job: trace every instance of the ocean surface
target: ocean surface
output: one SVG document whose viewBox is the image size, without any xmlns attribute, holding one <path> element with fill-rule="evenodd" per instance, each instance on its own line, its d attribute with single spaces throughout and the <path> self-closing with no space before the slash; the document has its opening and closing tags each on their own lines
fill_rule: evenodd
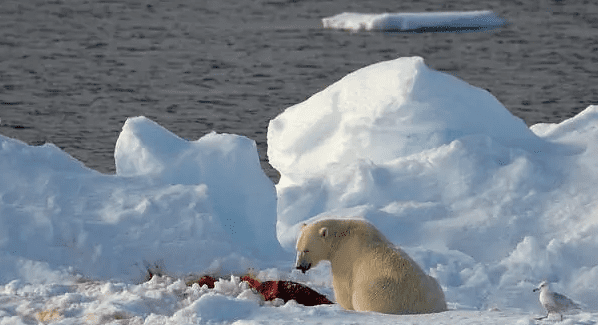
<svg viewBox="0 0 598 325">
<path fill-rule="evenodd" d="M 510 111 L 530 125 L 541 122 L 559 122 L 576 114 L 591 104 L 598 104 L 598 2 L 582 0 L 403 1 L 243 0 L 159 1 L 113 0 L 0 0 L 0 134 L 36 145 L 51 142 L 92 168 L 104 173 L 114 173 L 114 146 L 126 117 L 145 115 L 183 138 L 194 140 L 211 131 L 240 134 L 255 140 L 266 174 L 276 181 L 277 173 L 266 162 L 266 135 L 268 122 L 286 108 L 302 101 L 356 69 L 384 60 L 405 56 L 422 56 L 430 67 L 456 76 L 495 95 Z M 426 33 L 349 32 L 322 29 L 321 18 L 347 11 L 368 13 L 462 11 L 467 10 L 491 10 L 508 21 L 507 25 L 490 31 L 458 33 Z"/>
</svg>

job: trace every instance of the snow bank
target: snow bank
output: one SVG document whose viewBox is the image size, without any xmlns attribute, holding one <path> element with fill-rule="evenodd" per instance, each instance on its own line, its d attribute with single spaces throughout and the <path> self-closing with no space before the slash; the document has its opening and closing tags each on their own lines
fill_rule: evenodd
<svg viewBox="0 0 598 325">
<path fill-rule="evenodd" d="M 473 29 L 491 29 L 504 25 L 506 22 L 491 11 L 468 11 L 464 12 L 447 12 L 405 13 L 388 13 L 376 14 L 354 13 L 346 12 L 330 17 L 322 18 L 323 28 L 348 30 L 353 31 L 365 30 L 402 31 L 428 30 L 435 31 L 451 31 Z"/>
<path fill-rule="evenodd" d="M 502 307 L 537 308 L 537 297 L 530 292 L 542 279 L 547 279 L 571 297 L 596 309 L 598 232 L 598 159 L 598 106 L 591 106 L 577 116 L 558 125 L 537 125 L 528 130 L 523 122 L 509 113 L 491 94 L 448 75 L 429 69 L 419 57 L 377 63 L 352 73 L 304 102 L 291 107 L 270 122 L 268 133 L 268 155 L 271 163 L 282 175 L 277 187 L 278 199 L 277 237 L 286 250 L 293 251 L 298 230 L 303 222 L 331 216 L 365 218 L 376 225 L 393 242 L 403 247 L 444 286 L 448 302 L 466 308 Z"/>
<path fill-rule="evenodd" d="M 35 148 L 0 135 L 0 258 L 0 283 L 16 278 L 40 282 L 31 265 L 44 269 L 64 269 L 92 278 L 107 278 L 131 281 L 141 279 L 148 266 L 165 268 L 170 274 L 183 274 L 189 272 L 244 272 L 247 268 L 270 265 L 272 259 L 280 258 L 281 249 L 275 237 L 276 199 L 274 186 L 261 170 L 255 142 L 241 136 L 211 133 L 196 141 L 182 140 L 145 117 L 128 119 L 118 140 L 115 153 L 117 175 L 103 175 L 87 168 L 51 144 Z"/>
</svg>

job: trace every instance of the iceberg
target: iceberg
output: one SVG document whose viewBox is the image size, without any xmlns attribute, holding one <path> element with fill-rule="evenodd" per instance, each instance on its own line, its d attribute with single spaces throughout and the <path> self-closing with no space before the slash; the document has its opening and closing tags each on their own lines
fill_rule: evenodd
<svg viewBox="0 0 598 325">
<path fill-rule="evenodd" d="M 486 30 L 496 28 L 503 25 L 507 22 L 491 11 L 465 11 L 463 12 L 433 12 L 411 13 L 386 13 L 374 14 L 347 12 L 342 13 L 334 16 L 323 18 L 322 23 L 324 28 L 357 31 L 363 30 L 370 31 L 376 30 L 383 31 L 426 31 L 430 32 L 453 31 L 480 30 Z"/>
</svg>

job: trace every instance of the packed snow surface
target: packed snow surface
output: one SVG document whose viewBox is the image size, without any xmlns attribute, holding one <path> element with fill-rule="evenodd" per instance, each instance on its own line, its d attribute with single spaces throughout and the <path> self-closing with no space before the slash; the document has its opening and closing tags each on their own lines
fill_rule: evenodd
<svg viewBox="0 0 598 325">
<path fill-rule="evenodd" d="M 498 27 L 505 24 L 504 20 L 491 11 L 467 11 L 463 12 L 433 12 L 411 13 L 386 13 L 376 14 L 345 12 L 334 16 L 323 18 L 322 23 L 324 28 L 337 29 L 355 31 L 364 30 L 369 31 L 373 30 L 392 31 L 415 31 L 419 30 L 442 31 L 455 31 L 471 29 L 490 29 Z"/>
<path fill-rule="evenodd" d="M 448 75 L 429 69 L 419 57 L 381 62 L 354 72 L 304 102 L 290 107 L 270 122 L 268 131 L 269 161 L 282 175 L 276 187 L 261 171 L 254 141 L 235 135 L 210 133 L 194 141 L 182 139 L 142 116 L 128 119 L 115 146 L 116 175 L 104 175 L 89 169 L 50 143 L 37 148 L 0 135 L 0 324 L 88 324 L 111 323 L 134 324 L 280 323 L 389 324 L 534 324 L 544 311 L 533 289 L 544 279 L 583 308 L 563 317 L 567 324 L 597 324 L 598 316 L 598 106 L 591 106 L 576 116 L 557 124 L 538 124 L 529 128 L 505 109 L 491 94 Z M 248 271 L 261 280 L 290 280 L 305 283 L 334 301 L 329 264 L 323 263 L 304 274 L 292 269 L 295 243 L 301 223 L 328 217 L 368 219 L 441 283 L 451 310 L 439 314 L 402 316 L 344 311 L 338 304 L 307 307 L 294 303 L 264 302 L 238 278 Z M 223 277 L 214 288 L 184 285 L 186 275 L 207 273 Z M 144 281 L 148 268 L 167 274 Z"/>
</svg>

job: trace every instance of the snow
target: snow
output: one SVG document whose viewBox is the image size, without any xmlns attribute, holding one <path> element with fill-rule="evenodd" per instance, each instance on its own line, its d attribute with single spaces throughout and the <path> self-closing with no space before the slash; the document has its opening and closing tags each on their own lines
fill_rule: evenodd
<svg viewBox="0 0 598 325">
<path fill-rule="evenodd" d="M 236 135 L 210 133 L 195 142 L 181 139 L 145 117 L 127 119 L 115 149 L 116 175 L 103 175 L 87 168 L 50 143 L 40 147 L 30 147 L 18 141 L 4 137 L 0 137 L 0 248 L 0 281 L 5 282 L 17 276 L 37 277 L 26 273 L 32 268 L 20 266 L 28 261 L 47 264 L 52 268 L 66 266 L 90 278 L 115 279 L 126 281 L 139 280 L 144 276 L 148 265 L 167 267 L 165 271 L 183 274 L 190 272 L 239 272 L 269 257 L 280 257 L 282 252 L 275 236 L 276 202 L 274 186 L 261 170 L 255 144 L 252 140 Z"/>
<path fill-rule="evenodd" d="M 385 13 L 375 14 L 346 12 L 322 19 L 322 23 L 324 28 L 358 31 L 363 30 L 369 31 L 373 30 L 392 31 L 415 31 L 420 30 L 443 31 L 455 31 L 473 29 L 490 29 L 499 27 L 505 24 L 504 20 L 491 11 L 465 11 L 461 12 L 433 12 L 411 13 Z"/>
<path fill-rule="evenodd" d="M 491 94 L 446 74 L 429 69 L 419 57 L 380 62 L 354 72 L 304 102 L 290 107 L 269 123 L 268 139 L 270 163 L 282 174 L 276 187 L 261 171 L 254 141 L 241 136 L 211 133 L 193 141 L 181 139 L 145 117 L 128 118 L 115 147 L 116 175 L 104 175 L 89 169 L 50 143 L 37 148 L 0 135 L 0 324 L 80 323 L 161 324 L 273 323 L 388 324 L 536 324 L 544 312 L 533 289 L 543 280 L 551 282 L 552 287 L 582 305 L 582 310 L 563 316 L 565 324 L 596 324 L 598 320 L 598 197 L 598 105 L 558 124 L 537 124 L 530 128 L 509 113 Z M 401 316 L 346 311 L 336 304 L 308 307 L 292 302 L 263 302 L 238 276 L 251 272 L 260 280 L 290 280 L 303 283 L 334 300 L 329 263 L 322 263 L 305 274 L 293 269 L 294 243 L 301 223 L 328 217 L 368 219 L 441 283 L 451 310 L 438 314 Z M 213 288 L 184 285 L 188 275 L 212 274 L 223 278 Z M 166 275 L 144 280 L 148 268 Z"/>
</svg>

